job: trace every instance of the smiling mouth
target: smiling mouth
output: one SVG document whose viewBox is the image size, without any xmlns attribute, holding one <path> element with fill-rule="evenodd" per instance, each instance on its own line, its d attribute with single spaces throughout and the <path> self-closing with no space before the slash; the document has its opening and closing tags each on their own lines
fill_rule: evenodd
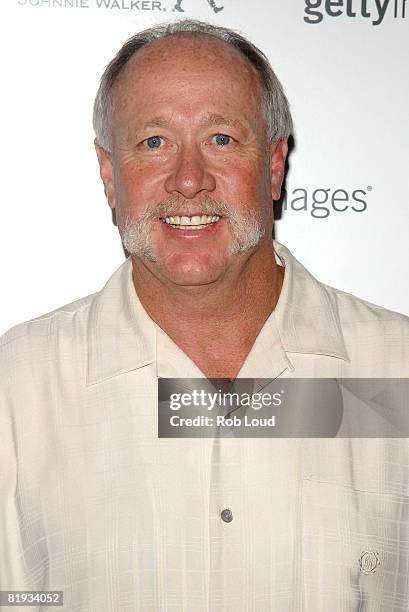
<svg viewBox="0 0 409 612">
<path fill-rule="evenodd" d="M 176 215 L 174 216 L 168 216 L 160 219 L 165 223 L 176 229 L 191 230 L 203 229 L 213 224 L 216 224 L 222 217 L 218 215 L 209 216 L 208 215 L 180 216 Z"/>
</svg>

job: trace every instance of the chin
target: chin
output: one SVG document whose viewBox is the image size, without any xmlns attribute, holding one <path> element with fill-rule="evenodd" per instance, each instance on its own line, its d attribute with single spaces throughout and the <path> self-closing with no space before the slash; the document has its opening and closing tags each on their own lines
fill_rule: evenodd
<svg viewBox="0 0 409 612">
<path fill-rule="evenodd" d="M 191 257 L 187 260 L 176 262 L 175 261 L 169 262 L 165 265 L 160 267 L 161 274 L 174 284 L 185 286 L 195 286 L 206 285 L 215 282 L 222 274 L 225 266 L 220 262 L 210 261 L 206 257 L 206 261 L 194 260 Z"/>
</svg>

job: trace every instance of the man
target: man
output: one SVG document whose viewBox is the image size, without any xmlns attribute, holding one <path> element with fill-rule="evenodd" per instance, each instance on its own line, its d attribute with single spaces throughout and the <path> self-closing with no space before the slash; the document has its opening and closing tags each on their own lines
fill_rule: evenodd
<svg viewBox="0 0 409 612">
<path fill-rule="evenodd" d="M 408 482 L 409 458 L 407 439 L 174 439 L 157 437 L 157 378 L 255 378 L 258 390 L 266 381 L 278 378 L 395 378 L 409 376 L 409 319 L 318 283 L 283 246 L 272 242 L 272 201 L 279 198 L 292 122 L 284 93 L 262 52 L 231 30 L 187 20 L 141 32 L 126 42 L 104 72 L 95 105 L 96 148 L 105 191 L 129 257 L 100 292 L 9 331 L 1 342 L 1 496 L 0 585 L 2 589 L 63 590 L 67 610 L 236 611 L 407 610 L 409 542 Z"/>
</svg>

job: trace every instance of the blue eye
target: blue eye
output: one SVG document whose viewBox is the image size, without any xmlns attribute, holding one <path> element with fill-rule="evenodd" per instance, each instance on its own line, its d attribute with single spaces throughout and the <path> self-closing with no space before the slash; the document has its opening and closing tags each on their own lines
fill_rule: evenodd
<svg viewBox="0 0 409 612">
<path fill-rule="evenodd" d="M 161 142 L 162 140 L 160 137 L 156 136 L 152 137 L 150 137 L 146 139 L 147 146 L 152 149 L 158 148 L 161 146 Z"/>
<path fill-rule="evenodd" d="M 230 143 L 231 139 L 231 137 L 227 135 L 221 134 L 217 134 L 215 138 L 218 145 L 227 145 Z"/>
</svg>

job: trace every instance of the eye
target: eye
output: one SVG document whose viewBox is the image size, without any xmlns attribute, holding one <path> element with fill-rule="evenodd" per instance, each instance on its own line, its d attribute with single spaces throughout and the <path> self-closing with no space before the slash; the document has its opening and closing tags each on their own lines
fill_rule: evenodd
<svg viewBox="0 0 409 612">
<path fill-rule="evenodd" d="M 217 145 L 220 145 L 224 146 L 230 144 L 230 143 L 232 139 L 230 136 L 223 134 L 218 134 L 214 136 L 215 141 Z"/>
<path fill-rule="evenodd" d="M 145 139 L 144 143 L 146 143 L 147 147 L 151 149 L 155 149 L 160 148 L 160 147 L 162 143 L 162 138 L 158 136 L 153 136 L 146 139 Z"/>
</svg>

